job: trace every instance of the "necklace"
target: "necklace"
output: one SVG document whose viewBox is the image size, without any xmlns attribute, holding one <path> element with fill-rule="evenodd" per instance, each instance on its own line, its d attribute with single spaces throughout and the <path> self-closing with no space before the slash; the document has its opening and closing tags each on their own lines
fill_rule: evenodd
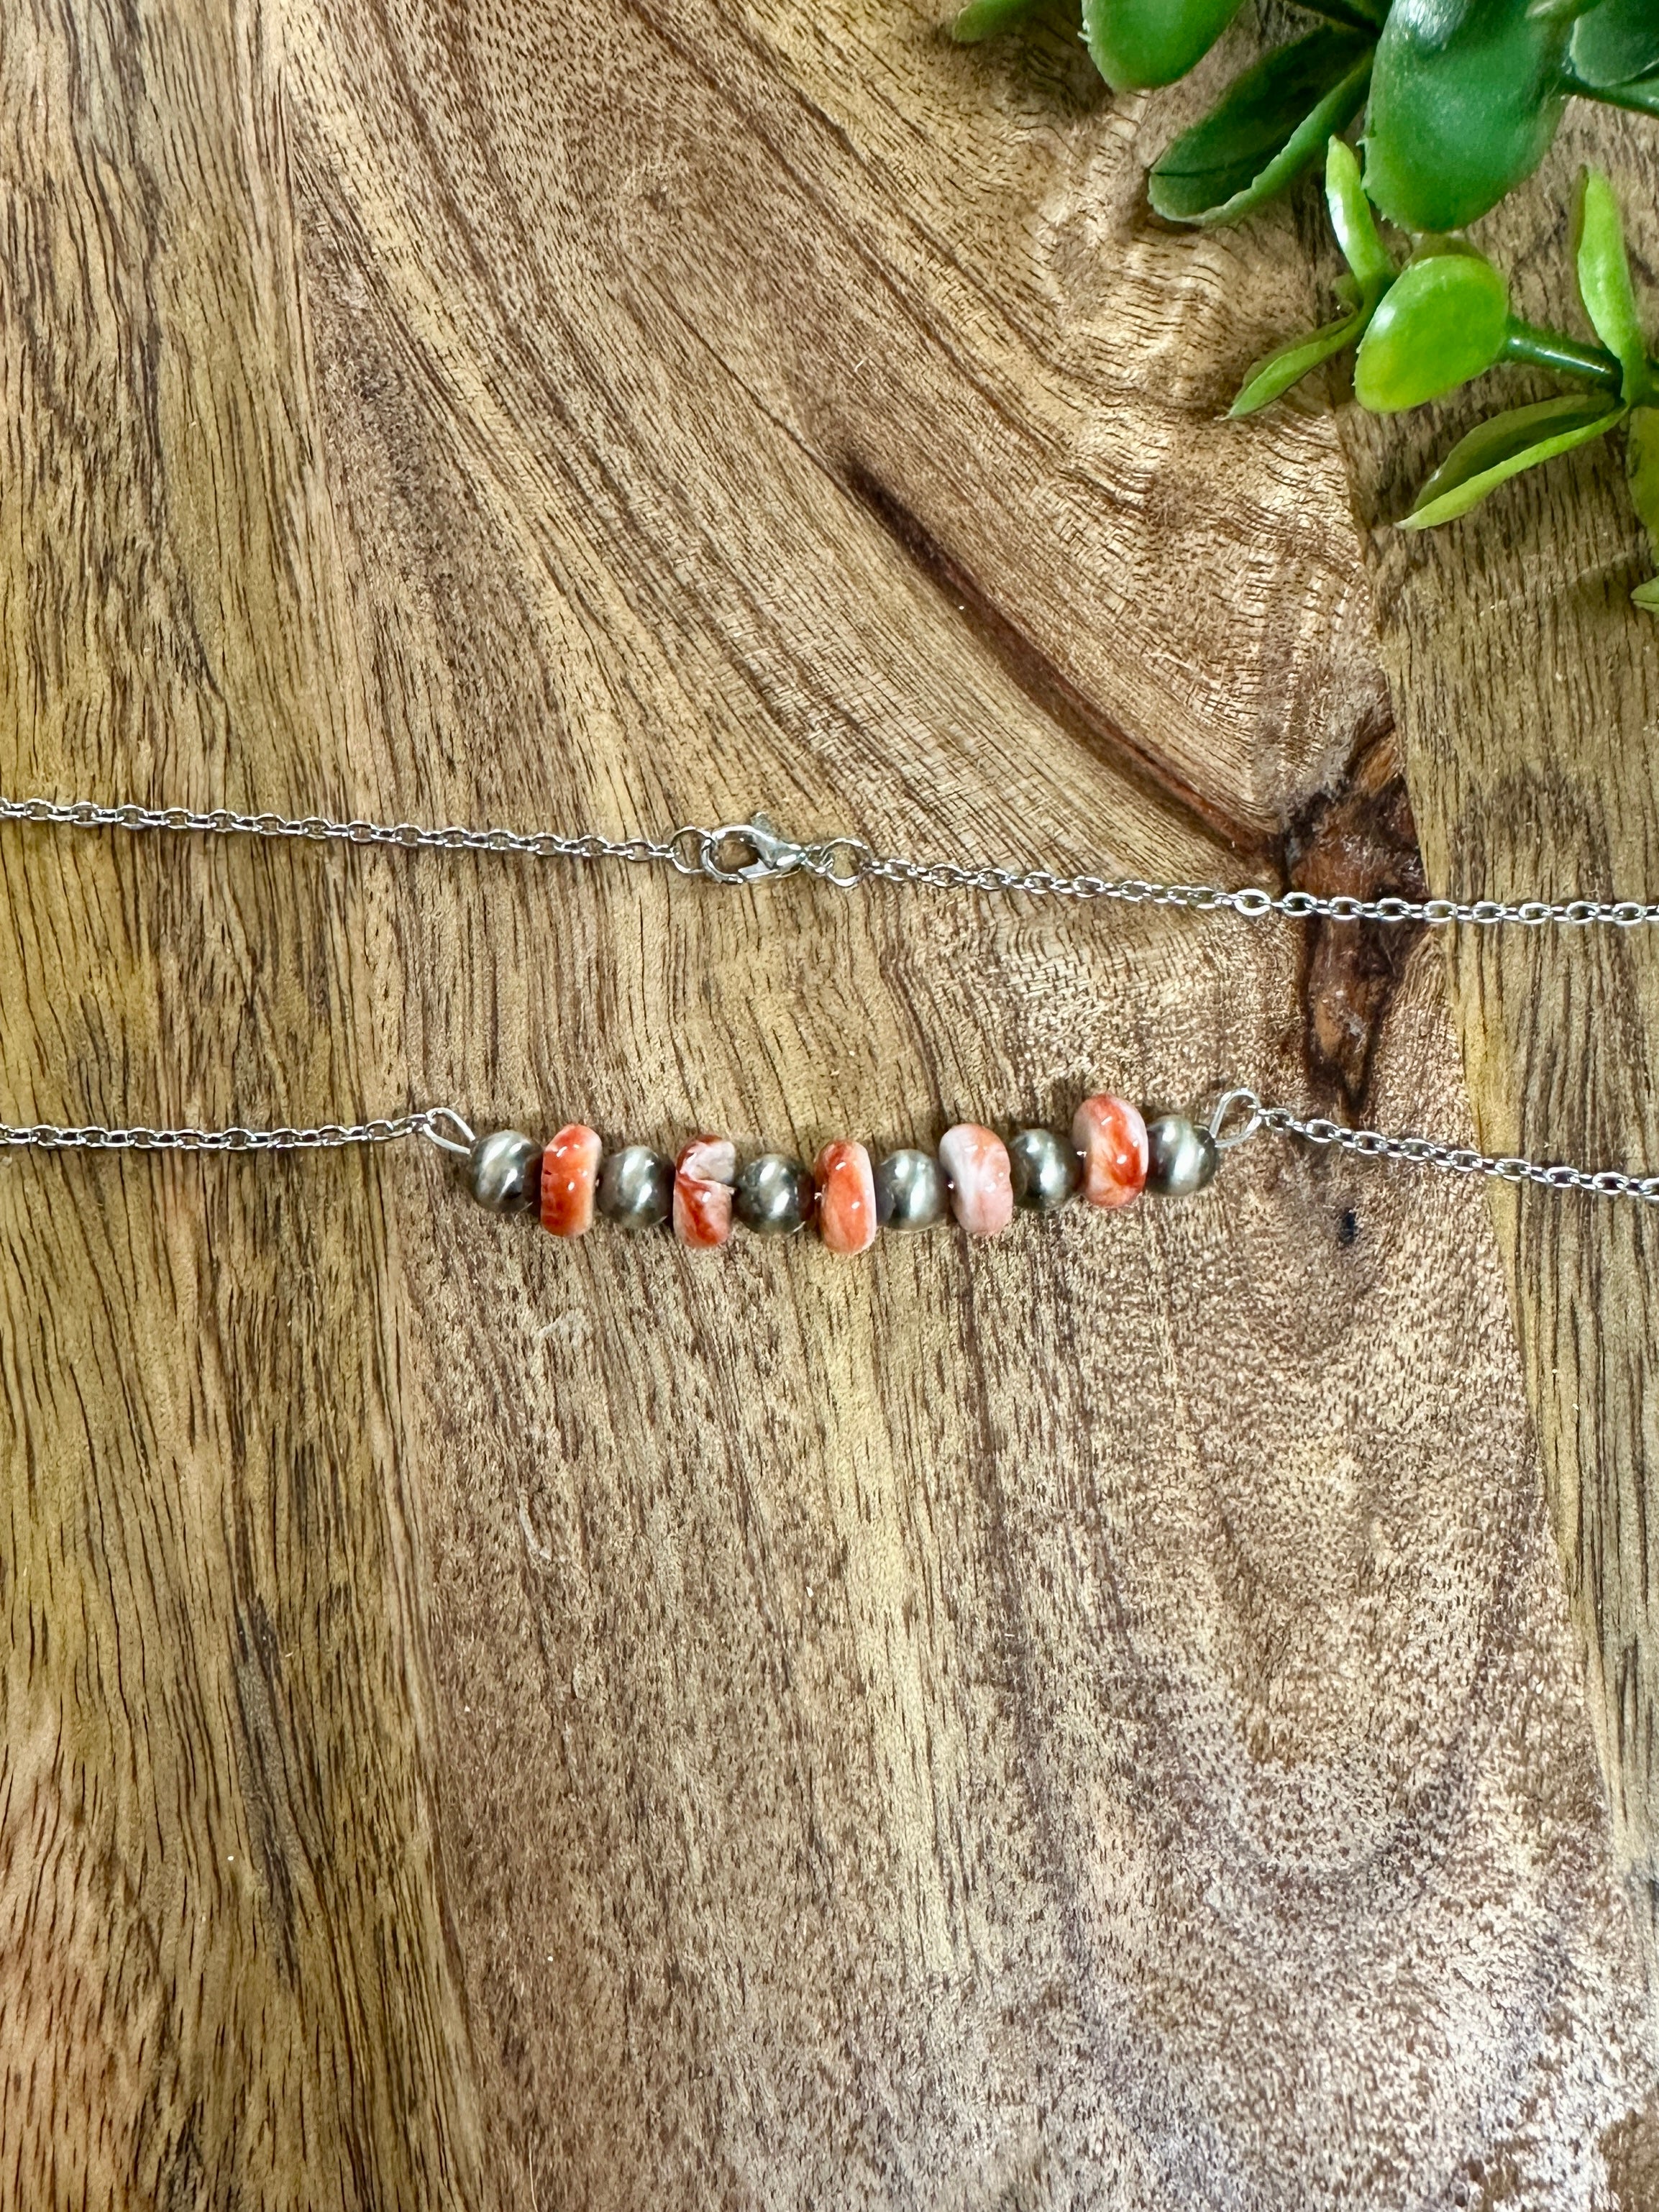
<svg viewBox="0 0 1659 2212">
<path fill-rule="evenodd" d="M 1075 1197 L 1109 1212 L 1147 1196 L 1188 1197 L 1209 1187 L 1225 1152 L 1265 1132 L 1376 1160 L 1659 1206 L 1659 1175 L 1588 1170 L 1348 1126 L 1271 1103 L 1242 1085 L 1224 1090 L 1206 1113 L 1144 1115 L 1133 1103 L 1103 1091 L 1080 1103 L 1067 1133 L 1024 1127 L 1005 1139 L 988 1126 L 961 1122 L 945 1132 L 933 1152 L 906 1147 L 877 1160 L 855 1139 L 828 1143 L 811 1164 L 767 1152 L 740 1166 L 730 1139 L 696 1133 L 672 1160 L 638 1144 L 607 1151 L 599 1131 L 570 1122 L 544 1144 L 513 1129 L 477 1133 L 458 1109 L 443 1103 L 348 1124 L 215 1128 L 0 1124 L 0 1149 L 271 1152 L 390 1144 L 417 1136 L 463 1162 L 471 1194 L 495 1212 L 533 1211 L 549 1231 L 564 1239 L 585 1234 L 599 1218 L 634 1231 L 671 1223 L 681 1243 L 697 1249 L 724 1245 L 737 1224 L 760 1236 L 783 1237 L 812 1224 L 830 1249 L 853 1255 L 868 1249 L 881 1231 L 920 1231 L 953 1218 L 972 1237 L 1000 1235 L 1018 1212 L 1052 1214 Z M 662 840 L 243 813 L 0 796 L 0 821 L 91 830 L 153 831 L 508 854 L 532 859 L 656 865 L 720 885 L 757 885 L 803 874 L 846 890 L 875 881 L 936 890 L 1169 907 L 1192 914 L 1439 927 L 1639 927 L 1659 922 L 1659 903 L 1576 898 L 1568 902 L 1376 898 L 1177 884 L 884 855 L 849 836 L 804 843 L 780 835 L 762 813 L 742 823 L 683 827 Z"/>
</svg>

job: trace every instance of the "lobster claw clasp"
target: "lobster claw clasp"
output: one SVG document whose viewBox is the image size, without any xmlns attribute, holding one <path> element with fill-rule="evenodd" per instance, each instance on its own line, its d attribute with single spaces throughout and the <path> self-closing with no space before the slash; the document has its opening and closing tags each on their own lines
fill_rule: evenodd
<svg viewBox="0 0 1659 2212">
<path fill-rule="evenodd" d="M 702 833 L 698 860 L 702 873 L 713 880 L 726 883 L 754 883 L 777 879 L 796 872 L 807 858 L 805 847 L 776 832 L 765 814 L 757 813 L 748 823 L 723 825 Z M 749 859 L 730 857 L 733 848 L 747 848 Z"/>
</svg>

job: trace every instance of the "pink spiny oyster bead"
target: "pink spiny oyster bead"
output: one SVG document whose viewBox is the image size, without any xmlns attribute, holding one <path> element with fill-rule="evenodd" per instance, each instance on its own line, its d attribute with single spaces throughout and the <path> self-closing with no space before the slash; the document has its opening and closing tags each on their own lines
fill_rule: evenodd
<svg viewBox="0 0 1659 2212">
<path fill-rule="evenodd" d="M 676 1163 L 672 1207 L 674 1231 L 684 1243 L 696 1249 L 712 1249 L 726 1243 L 732 1231 L 736 1171 L 736 1149 L 729 1139 L 700 1135 L 683 1148 Z"/>
<path fill-rule="evenodd" d="M 1006 1229 L 1012 1218 L 1014 1207 L 1008 1150 L 993 1131 L 980 1125 L 961 1124 L 950 1128 L 939 1140 L 937 1152 L 951 1186 L 951 1206 L 957 1220 L 971 1236 L 989 1237 Z"/>
<path fill-rule="evenodd" d="M 1139 1195 L 1147 1179 L 1149 1157 L 1147 1131 L 1141 1114 L 1132 1103 L 1108 1093 L 1088 1097 L 1077 1109 L 1072 1129 L 1073 1144 L 1083 1160 L 1083 1195 L 1097 1207 L 1114 1208 L 1126 1206 Z"/>
<path fill-rule="evenodd" d="M 542 1225 L 552 1234 L 568 1237 L 585 1234 L 594 1220 L 595 1197 L 603 1147 L 599 1133 L 584 1125 L 567 1125 L 549 1142 L 542 1156 L 540 1176 L 540 1218 Z"/>
<path fill-rule="evenodd" d="M 864 1252 L 874 1243 L 878 1227 L 874 1178 L 869 1152 L 861 1143 L 837 1140 L 826 1144 L 818 1154 L 813 1170 L 819 1194 L 817 1219 L 821 1239 L 831 1251 L 851 1255 Z"/>
</svg>

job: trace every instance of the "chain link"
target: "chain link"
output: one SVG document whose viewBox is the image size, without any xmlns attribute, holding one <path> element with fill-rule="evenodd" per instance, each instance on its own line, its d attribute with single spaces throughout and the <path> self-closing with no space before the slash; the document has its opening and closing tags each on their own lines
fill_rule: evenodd
<svg viewBox="0 0 1659 2212">
<path fill-rule="evenodd" d="M 1511 1184 L 1530 1184 L 1557 1191 L 1575 1191 L 1595 1196 L 1632 1199 L 1646 1205 L 1659 1205 L 1659 1175 L 1638 1176 L 1612 1170 L 1593 1171 L 1563 1164 L 1541 1163 L 1520 1156 L 1488 1156 L 1474 1149 L 1452 1146 L 1413 1135 L 1392 1135 L 1368 1128 L 1354 1128 L 1321 1116 L 1302 1116 L 1285 1106 L 1263 1103 L 1252 1091 L 1240 1089 L 1226 1092 L 1212 1123 L 1212 1133 L 1220 1146 L 1228 1149 L 1263 1132 L 1295 1137 L 1318 1147 L 1334 1147 L 1363 1158 L 1395 1161 L 1450 1174 L 1490 1178 Z"/>
<path fill-rule="evenodd" d="M 881 853 L 851 836 L 802 843 L 776 834 L 763 815 L 746 823 L 681 827 L 668 837 L 612 839 L 596 833 L 518 832 L 499 827 L 437 826 L 213 810 L 206 811 L 0 796 L 0 820 L 86 829 L 113 829 L 514 854 L 534 858 L 667 866 L 681 874 L 726 884 L 767 882 L 801 872 L 846 890 L 874 881 L 933 890 L 1170 908 L 1196 913 L 1227 911 L 1244 919 L 1277 918 L 1392 925 L 1642 927 L 1659 922 L 1659 902 L 1577 897 L 1569 901 L 1375 897 L 1270 890 L 1256 884 L 1234 888 L 919 859 Z"/>
<path fill-rule="evenodd" d="M 422 1135 L 445 1151 L 463 1154 L 472 1143 L 472 1133 L 463 1117 L 452 1107 L 440 1106 L 350 1125 L 328 1124 L 306 1127 L 250 1128 L 240 1125 L 218 1128 L 0 1124 L 0 1149 L 71 1150 L 203 1152 L 270 1152 L 388 1144 Z"/>
<path fill-rule="evenodd" d="M 945 890 L 967 890 L 1171 908 L 1199 913 L 1229 911 L 1242 918 L 1322 919 L 1339 922 L 1489 927 L 1507 924 L 1535 928 L 1553 925 L 1580 927 L 1597 924 L 1631 928 L 1659 922 L 1659 902 L 1576 899 L 1568 902 L 1428 899 L 1414 900 L 1390 894 L 1368 899 L 1349 895 L 1319 895 L 1296 890 L 1277 894 L 1256 884 L 1229 889 L 1211 885 L 938 862 L 878 855 L 857 840 L 836 839 L 831 859 L 821 859 L 831 848 L 806 847 L 802 865 L 811 872 L 844 885 L 873 879 Z M 852 856 L 845 872 L 836 872 L 833 855 Z"/>
<path fill-rule="evenodd" d="M 688 858 L 680 848 L 681 839 L 707 835 L 698 831 L 684 831 L 661 842 L 641 838 L 613 840 L 592 834 L 520 833 L 495 827 L 424 826 L 410 823 L 386 823 L 361 819 L 339 820 L 317 816 L 289 817 L 270 813 L 247 814 L 221 809 L 197 812 L 180 807 L 149 808 L 127 803 L 107 806 L 85 800 L 58 802 L 37 797 L 17 799 L 0 796 L 0 819 L 85 829 L 116 829 L 380 846 L 517 854 L 533 857 L 669 864 L 687 874 L 699 872 L 701 852 Z"/>
</svg>

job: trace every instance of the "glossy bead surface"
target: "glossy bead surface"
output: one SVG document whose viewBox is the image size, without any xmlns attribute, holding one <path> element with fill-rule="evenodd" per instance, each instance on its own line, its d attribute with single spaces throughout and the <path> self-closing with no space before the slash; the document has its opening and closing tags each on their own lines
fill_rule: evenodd
<svg viewBox="0 0 1659 2212">
<path fill-rule="evenodd" d="M 1091 1203 L 1110 1210 L 1131 1203 L 1146 1185 L 1149 1159 L 1149 1133 L 1140 1112 L 1128 1102 L 1107 1093 L 1086 1098 L 1077 1110 L 1073 1125 L 1073 1142 L 1083 1163 L 1083 1194 Z"/>
<path fill-rule="evenodd" d="M 540 1180 L 540 1217 L 543 1227 L 554 1235 L 568 1237 L 585 1234 L 592 1225 L 603 1146 L 599 1133 L 586 1125 L 567 1125 L 550 1139 L 543 1154 Z"/>
<path fill-rule="evenodd" d="M 1156 1119 L 1148 1128 L 1149 1165 L 1145 1187 L 1149 1194 L 1176 1197 L 1190 1196 L 1204 1189 L 1212 1180 L 1218 1164 L 1218 1152 L 1208 1131 L 1182 1116 L 1170 1115 Z"/>
<path fill-rule="evenodd" d="M 837 1140 L 825 1145 L 814 1164 L 814 1176 L 818 1192 L 817 1217 L 821 1239 L 830 1250 L 849 1255 L 865 1252 L 875 1241 L 879 1225 L 874 1177 L 868 1151 L 861 1143 Z"/>
<path fill-rule="evenodd" d="M 1078 1188 L 1082 1168 L 1075 1148 L 1049 1128 L 1031 1127 L 1017 1132 L 1008 1143 L 1012 1188 L 1015 1206 L 1037 1213 L 1049 1213 L 1064 1206 Z"/>
<path fill-rule="evenodd" d="M 597 1197 L 598 1211 L 617 1227 L 635 1231 L 659 1225 L 668 1218 L 672 1204 L 675 1170 L 673 1163 L 645 1146 L 629 1146 L 605 1158 L 600 1176 Z"/>
<path fill-rule="evenodd" d="M 480 1204 L 492 1210 L 503 1211 L 530 1208 L 538 1203 L 541 1147 L 520 1132 L 507 1130 L 490 1133 L 477 1138 L 469 1156 L 468 1174 L 470 1191 Z"/>
<path fill-rule="evenodd" d="M 939 1143 L 939 1155 L 950 1184 L 951 1208 L 958 1223 L 972 1237 L 989 1237 L 1006 1230 L 1013 1218 L 1013 1199 L 1008 1150 L 993 1131 L 981 1125 L 962 1124 L 948 1129 Z"/>
<path fill-rule="evenodd" d="M 785 1236 L 801 1230 L 811 1216 L 816 1200 L 813 1178 L 799 1161 L 781 1155 L 766 1154 L 747 1163 L 737 1176 L 733 1205 L 737 1218 L 748 1230 L 763 1236 Z"/>
<path fill-rule="evenodd" d="M 676 1164 L 673 1188 L 673 1218 L 675 1231 L 683 1243 L 694 1249 L 713 1249 L 724 1244 L 730 1237 L 732 1224 L 736 1168 L 735 1147 L 728 1139 L 704 1136 L 694 1139 L 684 1147 Z"/>
<path fill-rule="evenodd" d="M 906 1147 L 884 1158 L 873 1172 L 878 1219 L 884 1226 L 901 1232 L 931 1228 L 946 1220 L 949 1209 L 949 1190 L 943 1170 L 933 1154 Z"/>
</svg>

